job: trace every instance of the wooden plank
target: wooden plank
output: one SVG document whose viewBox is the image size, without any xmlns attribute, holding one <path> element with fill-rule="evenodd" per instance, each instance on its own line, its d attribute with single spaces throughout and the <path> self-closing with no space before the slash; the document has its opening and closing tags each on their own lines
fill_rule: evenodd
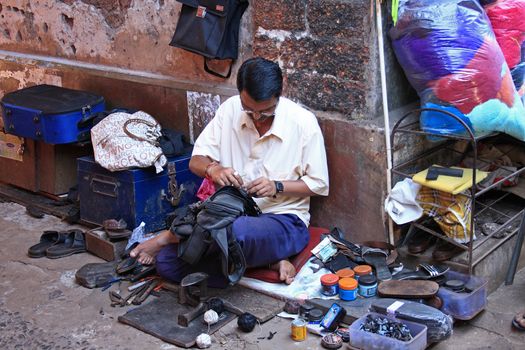
<svg viewBox="0 0 525 350">
<path fill-rule="evenodd" d="M 211 297 L 219 297 L 224 301 L 245 312 L 248 312 L 254 315 L 261 324 L 269 320 L 282 311 L 284 307 L 284 302 L 273 298 L 260 292 L 237 285 L 231 287 L 224 289 L 208 288 L 208 295 Z M 171 291 L 178 293 L 179 285 L 174 283 L 164 282 L 164 288 Z"/>
<path fill-rule="evenodd" d="M 76 205 L 67 203 L 69 204 L 62 205 L 63 203 L 40 194 L 27 191 L 4 183 L 0 183 L 0 197 L 6 200 L 20 204 L 26 207 L 30 205 L 39 209 L 47 214 L 56 216 L 62 219 L 66 218 L 70 210 L 72 210 Z"/>
<path fill-rule="evenodd" d="M 147 304 L 137 307 L 118 317 L 119 322 L 127 324 L 169 343 L 186 348 L 192 347 L 195 343 L 196 337 L 202 333 L 207 333 L 211 335 L 235 318 L 237 316 L 225 310 L 221 315 L 218 322 L 209 326 L 205 323 L 203 315 L 190 322 L 188 327 L 180 326 L 177 321 L 179 315 L 191 311 L 193 307 L 179 304 L 178 299 L 174 293 L 170 292 L 162 292 L 160 297 Z"/>
<path fill-rule="evenodd" d="M 211 289 L 210 294 L 219 297 L 225 301 L 244 311 L 252 314 L 257 318 L 259 322 L 263 323 L 269 320 L 283 310 L 285 303 L 269 296 L 258 292 L 252 289 L 250 289 L 237 285 L 226 289 Z"/>
</svg>

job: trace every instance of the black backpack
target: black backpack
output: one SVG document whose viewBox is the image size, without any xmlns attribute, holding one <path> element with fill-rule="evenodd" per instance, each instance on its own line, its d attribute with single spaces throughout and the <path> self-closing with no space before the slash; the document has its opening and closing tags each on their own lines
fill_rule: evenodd
<svg viewBox="0 0 525 350">
<path fill-rule="evenodd" d="M 236 240 L 231 230 L 232 222 L 241 215 L 258 216 L 262 213 L 258 206 L 244 190 L 231 186 L 224 186 L 205 201 L 190 205 L 185 213 L 176 217 L 170 228 L 171 232 L 180 237 L 178 248 L 178 257 L 192 265 L 196 265 L 204 257 L 215 250 L 212 244 L 216 243 L 222 255 L 222 271 L 232 285 L 237 283 L 244 273 L 246 268 L 246 262 L 240 246 Z"/>
<path fill-rule="evenodd" d="M 175 33 L 170 43 L 171 46 L 178 47 L 204 56 L 204 68 L 206 72 L 222 78 L 228 78 L 231 74 L 231 69 L 234 61 L 238 55 L 238 45 L 240 20 L 248 5 L 248 0 L 176 0 L 183 4 L 181 10 Z M 207 59 L 232 59 L 232 63 L 227 74 L 223 75 L 209 69 L 207 63 Z"/>
</svg>

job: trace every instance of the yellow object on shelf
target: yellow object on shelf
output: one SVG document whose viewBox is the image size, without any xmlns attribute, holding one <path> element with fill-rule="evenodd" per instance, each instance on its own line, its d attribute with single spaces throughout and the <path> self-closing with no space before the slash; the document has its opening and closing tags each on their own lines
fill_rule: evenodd
<svg viewBox="0 0 525 350">
<path fill-rule="evenodd" d="M 453 194 L 457 194 L 462 192 L 472 186 L 473 170 L 468 168 L 454 167 L 450 167 L 454 169 L 463 169 L 463 177 L 456 177 L 444 175 L 439 175 L 436 180 L 426 180 L 428 169 L 421 171 L 413 176 L 413 181 L 424 186 L 442 191 Z M 480 170 L 476 170 L 476 183 L 478 183 L 485 179 L 488 175 L 488 173 Z M 437 165 L 432 165 L 435 167 L 440 167 Z"/>
</svg>

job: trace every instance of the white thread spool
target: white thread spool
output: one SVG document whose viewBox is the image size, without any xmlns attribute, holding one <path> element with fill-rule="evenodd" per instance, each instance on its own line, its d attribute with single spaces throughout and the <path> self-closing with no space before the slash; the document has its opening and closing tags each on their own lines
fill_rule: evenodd
<svg viewBox="0 0 525 350">
<path fill-rule="evenodd" d="M 201 349 L 207 348 L 211 346 L 211 338 L 208 334 L 202 333 L 196 338 L 196 342 L 197 346 Z M 212 311 L 214 310 L 209 310 Z"/>
<path fill-rule="evenodd" d="M 204 320 L 208 325 L 212 325 L 218 322 L 219 318 L 217 312 L 211 309 L 204 313 Z"/>
</svg>

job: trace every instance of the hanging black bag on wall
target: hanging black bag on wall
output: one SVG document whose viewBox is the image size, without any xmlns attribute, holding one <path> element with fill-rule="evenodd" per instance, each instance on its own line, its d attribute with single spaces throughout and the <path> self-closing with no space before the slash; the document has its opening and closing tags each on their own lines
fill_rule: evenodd
<svg viewBox="0 0 525 350">
<path fill-rule="evenodd" d="M 231 69 L 233 62 L 238 56 L 238 45 L 240 20 L 248 5 L 248 0 L 176 0 L 183 4 L 181 10 L 175 33 L 170 43 L 171 46 L 178 47 L 204 56 L 204 69 L 209 73 L 222 78 L 228 78 L 231 74 Z M 210 70 L 207 63 L 207 59 L 231 59 L 232 61 L 227 74 L 223 75 L 217 72 Z"/>
</svg>

